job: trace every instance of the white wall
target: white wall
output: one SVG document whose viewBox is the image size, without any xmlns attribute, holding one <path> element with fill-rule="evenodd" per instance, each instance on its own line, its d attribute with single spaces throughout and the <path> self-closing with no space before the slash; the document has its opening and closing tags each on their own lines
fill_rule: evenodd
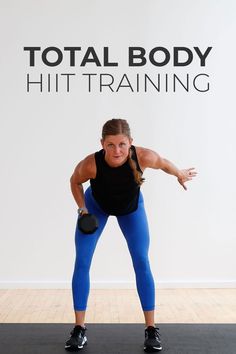
<svg viewBox="0 0 236 354">
<path fill-rule="evenodd" d="M 1 11 L 1 54 L 0 58 L 1 76 L 1 134 L 0 138 L 1 172 L 0 195 L 1 211 L 0 286 L 5 287 L 59 287 L 70 286 L 74 259 L 74 230 L 76 219 L 76 205 L 70 192 L 69 179 L 76 164 L 87 154 L 98 150 L 102 124 L 112 117 L 122 117 L 128 120 L 133 131 L 134 144 L 152 148 L 181 168 L 196 167 L 199 176 L 189 184 L 187 193 L 182 189 L 174 177 L 159 171 L 150 170 L 145 174 L 146 182 L 143 189 L 151 234 L 150 260 L 157 286 L 235 286 L 236 276 L 235 248 L 236 244 L 235 209 L 236 192 L 235 181 L 235 23 L 236 2 L 222 0 L 192 1 L 126 0 L 118 1 L 105 0 L 95 1 L 17 1 L 0 1 Z M 87 72 L 112 74 L 119 80 L 125 72 L 132 78 L 138 73 L 147 73 L 153 77 L 158 73 L 177 74 L 184 77 L 188 72 L 191 78 L 202 72 L 209 74 L 210 89 L 207 93 L 199 92 L 191 88 L 188 92 L 180 88 L 175 92 L 132 92 L 127 88 L 113 93 L 108 89 L 101 93 L 96 89 L 89 93 L 80 75 Z M 134 275 L 127 247 L 114 217 L 111 217 L 99 243 L 92 263 L 91 276 L 93 286 L 112 287 L 133 286 Z M 119 61 L 119 67 L 103 68 L 91 64 L 84 68 L 77 66 L 71 69 L 66 61 L 57 67 L 47 67 L 38 61 L 35 68 L 29 68 L 28 54 L 22 50 L 26 46 L 50 47 L 80 46 L 84 49 L 92 45 L 100 56 L 105 45 L 109 47 L 112 61 Z M 200 67 L 196 56 L 190 66 L 174 68 L 171 61 L 167 66 L 159 68 L 148 63 L 145 67 L 129 68 L 126 61 L 128 46 L 141 46 L 149 50 L 160 45 L 171 50 L 176 46 L 207 48 L 213 47 L 204 67 Z M 34 75 L 65 72 L 77 73 L 79 79 L 73 83 L 68 94 L 63 87 L 60 92 L 41 92 L 36 88 L 26 93 L 26 73 Z"/>
</svg>

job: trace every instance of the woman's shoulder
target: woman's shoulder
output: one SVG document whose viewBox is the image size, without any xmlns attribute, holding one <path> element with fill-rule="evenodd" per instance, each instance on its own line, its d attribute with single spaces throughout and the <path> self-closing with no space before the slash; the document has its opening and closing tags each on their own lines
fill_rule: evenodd
<svg viewBox="0 0 236 354">
<path fill-rule="evenodd" d="M 138 146 L 134 146 L 136 153 L 140 159 L 144 159 L 151 154 L 150 153 L 152 150 L 149 149 L 144 147 Z"/>
<path fill-rule="evenodd" d="M 85 164 L 89 165 L 93 165 L 95 162 L 95 153 L 92 153 L 88 155 L 83 159 L 85 160 L 83 160 Z"/>
<path fill-rule="evenodd" d="M 76 167 L 74 173 L 74 177 L 79 179 L 82 178 L 83 180 L 87 180 L 91 178 L 95 178 L 96 174 L 96 168 L 95 157 L 95 153 L 93 153 L 88 155 L 85 158 L 79 162 Z"/>
<path fill-rule="evenodd" d="M 83 166 L 89 174 L 90 175 L 95 176 L 96 174 L 96 166 L 95 157 L 95 153 L 93 153 L 88 155 L 84 158 L 83 162 Z"/>
<path fill-rule="evenodd" d="M 144 171 L 145 168 L 152 166 L 154 160 L 155 161 L 157 157 L 158 156 L 159 156 L 156 152 L 148 148 L 143 147 L 139 146 L 135 146 L 135 148 L 136 152 L 140 167 Z"/>
</svg>

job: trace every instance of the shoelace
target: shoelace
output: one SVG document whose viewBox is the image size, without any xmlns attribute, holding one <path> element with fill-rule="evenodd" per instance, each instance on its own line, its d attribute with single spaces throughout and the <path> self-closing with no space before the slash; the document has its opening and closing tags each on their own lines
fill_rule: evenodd
<svg viewBox="0 0 236 354">
<path fill-rule="evenodd" d="M 76 337 L 81 333 L 82 333 L 84 329 L 81 327 L 76 327 L 71 331 L 70 335 L 71 333 L 71 337 Z"/>
<path fill-rule="evenodd" d="M 147 331 L 149 339 L 150 338 L 154 338 L 155 340 L 156 336 L 159 340 L 160 338 L 159 328 L 157 327 L 151 327 L 153 328 L 149 328 Z"/>
</svg>

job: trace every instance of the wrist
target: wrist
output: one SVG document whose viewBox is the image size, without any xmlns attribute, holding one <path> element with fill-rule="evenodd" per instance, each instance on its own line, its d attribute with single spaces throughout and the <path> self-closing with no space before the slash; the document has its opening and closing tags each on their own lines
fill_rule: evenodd
<svg viewBox="0 0 236 354">
<path fill-rule="evenodd" d="M 176 174 L 176 176 L 179 180 L 182 176 L 182 171 L 180 170 L 178 170 Z"/>
<path fill-rule="evenodd" d="M 88 213 L 88 209 L 85 207 L 79 207 L 77 211 L 79 215 L 80 216 L 84 214 L 84 213 Z"/>
</svg>

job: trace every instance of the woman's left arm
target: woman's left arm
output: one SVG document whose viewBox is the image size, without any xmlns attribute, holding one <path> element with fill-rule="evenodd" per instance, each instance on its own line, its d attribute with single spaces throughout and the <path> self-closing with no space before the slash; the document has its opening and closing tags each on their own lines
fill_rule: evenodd
<svg viewBox="0 0 236 354">
<path fill-rule="evenodd" d="M 193 167 L 186 169 L 179 169 L 170 161 L 160 156 L 159 154 L 152 150 L 144 148 L 136 148 L 142 171 L 146 168 L 161 169 L 165 172 L 172 175 L 176 176 L 178 181 L 186 191 L 187 189 L 186 185 L 185 187 L 185 182 L 186 182 L 193 179 L 197 174 L 194 167 Z"/>
</svg>

